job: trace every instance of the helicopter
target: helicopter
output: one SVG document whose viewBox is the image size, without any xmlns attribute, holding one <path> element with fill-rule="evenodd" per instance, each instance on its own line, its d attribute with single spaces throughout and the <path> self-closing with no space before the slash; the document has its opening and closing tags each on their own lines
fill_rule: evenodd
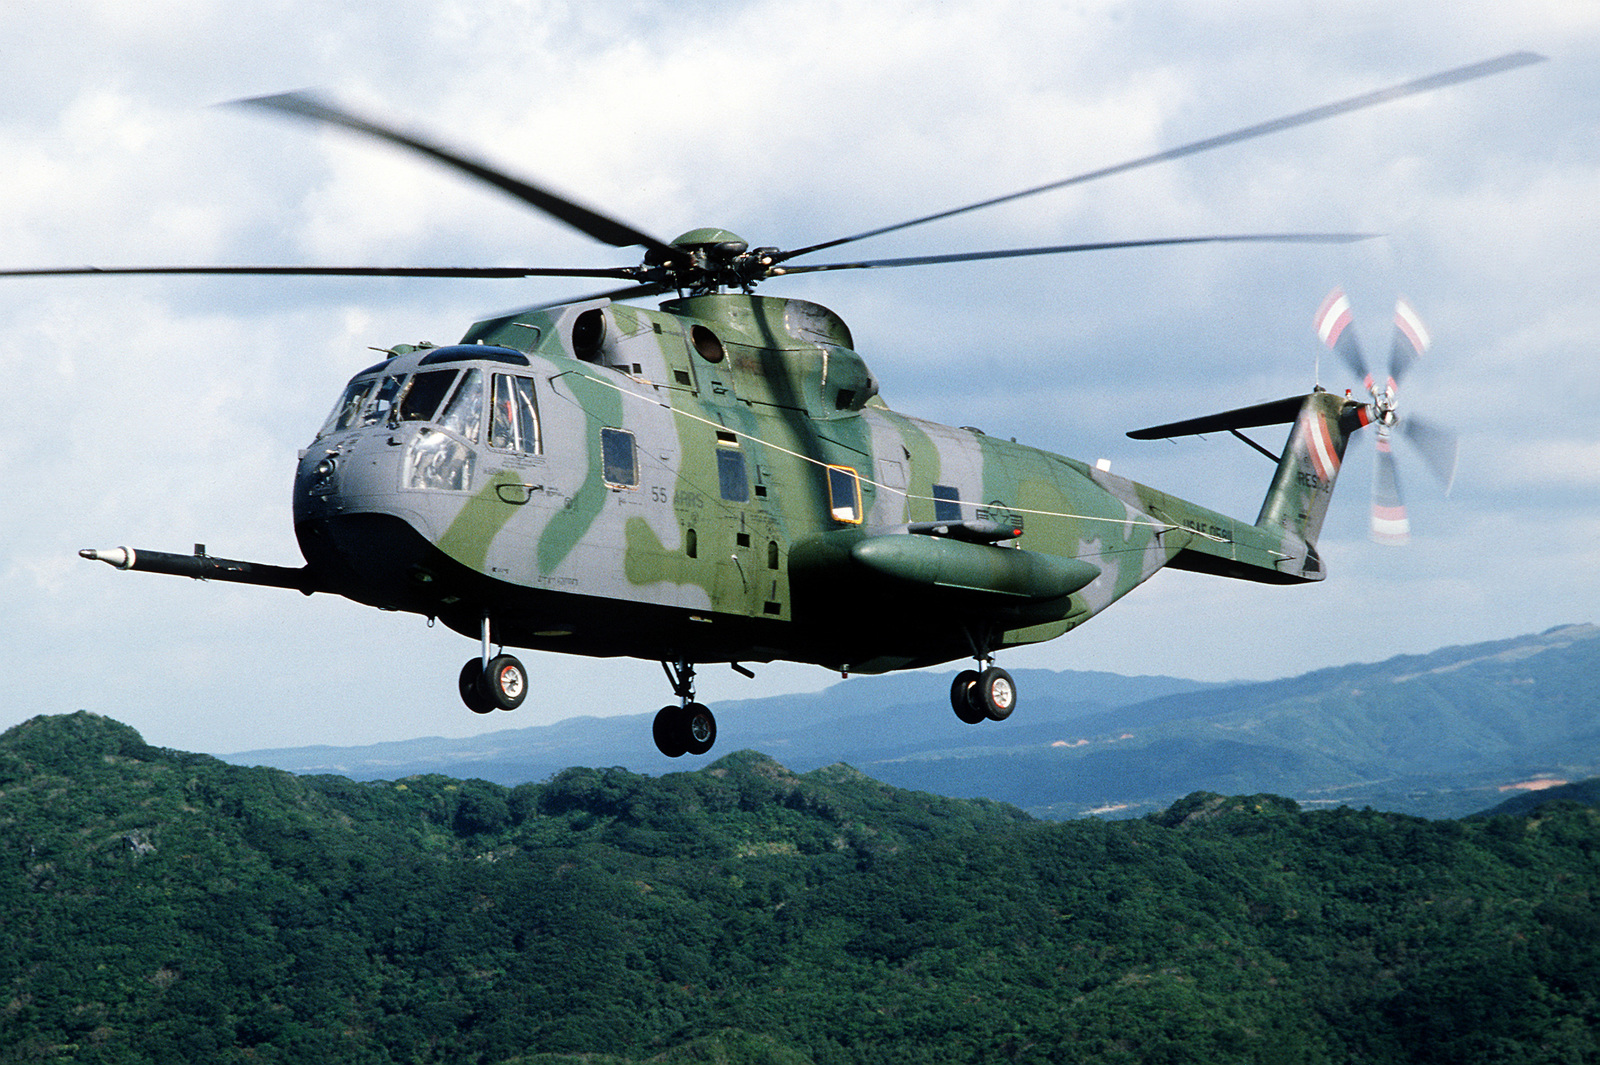
<svg viewBox="0 0 1600 1065">
<path fill-rule="evenodd" d="M 422 615 L 480 643 L 456 678 L 461 701 L 477 714 L 520 707 L 538 680 L 508 648 L 659 661 L 675 698 L 654 715 L 653 740 L 665 756 L 705 755 L 717 740 L 716 716 L 696 698 L 696 669 L 716 662 L 753 677 L 749 665 L 780 660 L 816 664 L 848 677 L 973 659 L 952 681 L 950 708 L 965 723 L 1006 720 L 1019 702 L 1015 679 L 995 662 L 999 652 L 1065 635 L 1167 567 L 1284 586 L 1326 577 L 1316 544 L 1351 434 L 1376 422 L 1386 530 L 1404 532 L 1387 434 L 1426 425 L 1396 411 L 1397 380 L 1426 346 L 1409 306 L 1384 387 L 1366 369 L 1340 292 L 1317 313 L 1318 334 L 1369 389 L 1367 401 L 1324 390 L 1128 433 L 1140 440 L 1229 431 L 1268 457 L 1276 468 L 1255 521 L 1240 520 L 1057 453 L 892 411 L 843 319 L 818 303 L 754 293 L 760 283 L 799 273 L 900 267 L 1207 242 L 1343 243 L 1372 237 L 1362 233 L 1235 234 L 1076 244 L 819 263 L 794 260 L 900 230 L 1179 158 L 1527 65 L 1543 57 L 1519 51 L 1002 196 L 798 248 L 755 247 L 729 230 L 706 226 L 668 241 L 463 153 L 300 92 L 236 102 L 364 135 L 451 168 L 614 248 L 644 248 L 640 264 L 613 268 L 248 266 L 96 267 L 0 271 L 0 276 L 115 274 L 606 278 L 621 285 L 577 300 L 532 306 L 473 323 L 455 344 L 397 344 L 351 379 L 298 461 L 291 498 L 302 567 L 221 558 L 120 547 L 79 552 L 116 568 L 336 595 L 373 607 Z M 1416 430 L 1436 472 L 1454 468 L 1454 441 L 1441 429 Z M 1281 452 L 1262 448 L 1241 429 L 1289 424 Z M 623 301 L 668 296 L 654 309 Z"/>
</svg>

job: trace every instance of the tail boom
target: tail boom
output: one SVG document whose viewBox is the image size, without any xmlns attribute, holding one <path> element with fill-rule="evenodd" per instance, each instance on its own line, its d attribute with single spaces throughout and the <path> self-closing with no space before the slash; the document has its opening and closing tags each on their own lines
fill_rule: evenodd
<svg viewBox="0 0 1600 1065">
<path fill-rule="evenodd" d="M 1148 500 L 1148 510 L 1189 533 L 1187 541 L 1168 563 L 1169 567 L 1267 583 L 1283 584 L 1319 581 L 1326 575 L 1314 544 L 1323 524 L 1350 434 L 1371 421 L 1369 406 L 1318 390 L 1307 395 L 1138 431 L 1127 435 L 1144 440 L 1292 422 L 1293 426 L 1259 514 L 1253 526 L 1170 496 Z"/>
</svg>

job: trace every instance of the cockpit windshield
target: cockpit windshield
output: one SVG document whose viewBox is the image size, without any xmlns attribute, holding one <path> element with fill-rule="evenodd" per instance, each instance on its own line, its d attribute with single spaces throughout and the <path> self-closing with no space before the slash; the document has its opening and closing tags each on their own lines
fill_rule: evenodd
<svg viewBox="0 0 1600 1065">
<path fill-rule="evenodd" d="M 432 421 L 461 371 L 453 369 L 420 372 L 412 375 L 360 376 L 350 382 L 340 400 L 318 433 L 318 437 L 383 422 L 394 425 L 407 421 Z M 469 419 L 458 413 L 453 420 L 462 422 L 461 434 L 475 439 L 477 415 L 474 411 L 470 416 L 471 426 L 464 424 Z M 462 393 L 474 388 L 480 389 L 478 371 L 467 371 L 467 384 Z M 452 413 L 459 404 L 451 403 Z"/>
<path fill-rule="evenodd" d="M 319 438 L 326 435 L 354 427 L 358 422 L 362 407 L 377 378 L 357 378 L 349 383 L 342 397 L 317 434 Z"/>
<path fill-rule="evenodd" d="M 400 421 L 431 421 L 441 402 L 457 375 L 457 370 L 440 370 L 420 372 L 412 376 L 399 402 L 397 416 Z"/>
</svg>

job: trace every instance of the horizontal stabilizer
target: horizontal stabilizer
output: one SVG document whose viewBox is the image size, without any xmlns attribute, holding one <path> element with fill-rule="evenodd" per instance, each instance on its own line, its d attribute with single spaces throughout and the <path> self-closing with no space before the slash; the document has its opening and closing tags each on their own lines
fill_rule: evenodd
<svg viewBox="0 0 1600 1065">
<path fill-rule="evenodd" d="M 1170 438 L 1179 436 L 1194 435 L 1295 422 L 1306 399 L 1303 394 L 1216 414 L 1161 425 L 1128 432 L 1127 437 L 1141 440 Z"/>
</svg>

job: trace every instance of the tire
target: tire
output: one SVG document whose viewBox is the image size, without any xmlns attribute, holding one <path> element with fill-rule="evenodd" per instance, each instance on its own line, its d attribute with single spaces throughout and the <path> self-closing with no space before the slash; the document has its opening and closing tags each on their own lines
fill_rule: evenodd
<svg viewBox="0 0 1600 1065">
<path fill-rule="evenodd" d="M 491 713 L 495 708 L 483 683 L 484 675 L 481 659 L 474 658 L 467 661 L 462 668 L 458 681 L 458 690 L 463 703 L 474 713 L 484 714 Z"/>
<path fill-rule="evenodd" d="M 975 701 L 981 703 L 986 716 L 991 720 L 1000 721 L 1009 717 L 1015 708 L 1017 699 L 1015 683 L 1009 673 L 998 667 L 991 666 L 979 674 L 975 691 L 976 695 Z"/>
<path fill-rule="evenodd" d="M 663 707 L 655 717 L 652 730 L 654 742 L 661 753 L 670 758 L 680 757 L 687 752 L 688 729 L 684 720 L 685 716 L 682 707 L 669 705 Z"/>
<path fill-rule="evenodd" d="M 979 679 L 979 672 L 969 669 L 957 672 L 952 684 L 950 698 L 953 711 L 960 720 L 968 724 L 978 724 L 988 718 L 987 709 L 978 703 L 976 686 Z"/>
<path fill-rule="evenodd" d="M 717 728 L 715 718 L 710 709 L 700 703 L 691 703 L 680 712 L 686 751 L 690 755 L 700 756 L 709 752 L 715 743 Z"/>
<path fill-rule="evenodd" d="M 492 707 L 504 710 L 513 710 L 523 704 L 528 692 L 528 677 L 524 666 L 516 657 L 509 655 L 500 655 L 491 659 L 482 681 L 488 701 Z"/>
</svg>

